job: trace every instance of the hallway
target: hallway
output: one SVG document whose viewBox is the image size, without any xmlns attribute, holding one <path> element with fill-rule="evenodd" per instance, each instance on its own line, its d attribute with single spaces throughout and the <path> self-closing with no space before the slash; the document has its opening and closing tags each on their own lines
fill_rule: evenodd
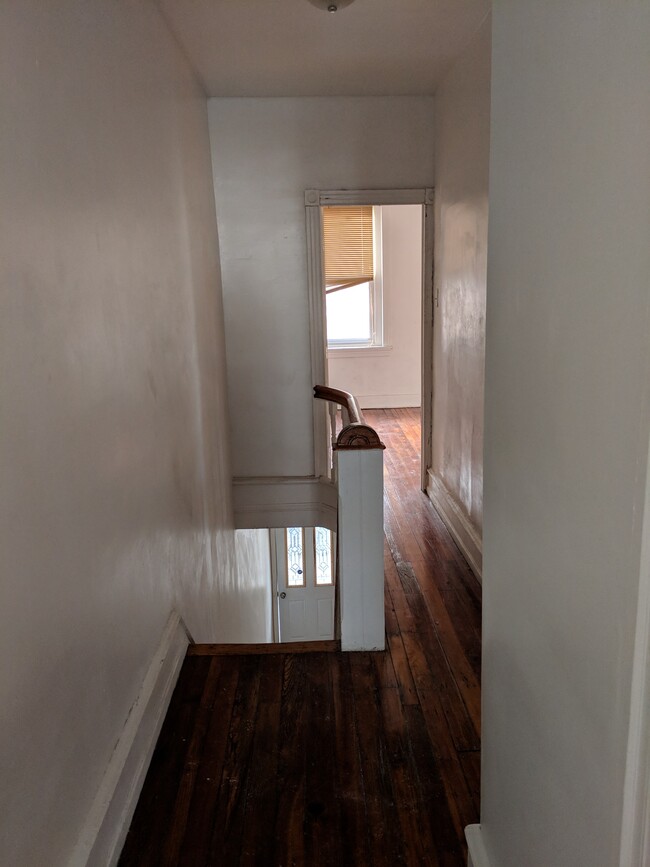
<svg viewBox="0 0 650 867">
<path fill-rule="evenodd" d="M 270 653 L 208 655 L 200 645 L 190 649 L 169 709 L 121 859 L 120 865 L 266 865 L 270 867 L 398 864 L 461 867 L 466 863 L 463 826 L 478 821 L 480 701 L 480 587 L 426 497 L 419 490 L 419 410 L 366 410 L 365 417 L 385 442 L 385 502 L 386 652 L 344 654 L 329 647 L 319 653 L 283 653 L 278 645 Z"/>
</svg>

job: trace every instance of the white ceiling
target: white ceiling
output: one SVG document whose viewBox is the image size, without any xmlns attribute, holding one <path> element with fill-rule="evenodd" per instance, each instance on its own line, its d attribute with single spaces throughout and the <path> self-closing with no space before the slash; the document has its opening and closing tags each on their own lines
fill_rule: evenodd
<svg viewBox="0 0 650 867">
<path fill-rule="evenodd" d="M 359 0 L 334 14 L 317 9 L 306 0 L 158 0 L 164 14 L 201 79 L 209 96 L 295 96 L 432 94 L 442 74 L 474 34 L 489 11 L 491 0 Z"/>
</svg>

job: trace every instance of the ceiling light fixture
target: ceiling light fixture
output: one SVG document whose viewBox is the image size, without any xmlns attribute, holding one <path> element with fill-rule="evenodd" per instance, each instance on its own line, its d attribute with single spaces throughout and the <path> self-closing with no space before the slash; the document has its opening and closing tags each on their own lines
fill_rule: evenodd
<svg viewBox="0 0 650 867">
<path fill-rule="evenodd" d="M 308 0 L 314 6 L 330 13 L 334 13 L 350 5 L 355 0 Z"/>
</svg>

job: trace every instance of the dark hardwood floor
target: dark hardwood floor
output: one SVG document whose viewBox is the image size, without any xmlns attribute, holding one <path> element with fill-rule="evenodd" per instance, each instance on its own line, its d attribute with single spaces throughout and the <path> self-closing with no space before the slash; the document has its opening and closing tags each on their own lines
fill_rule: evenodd
<svg viewBox="0 0 650 867">
<path fill-rule="evenodd" d="M 419 490 L 419 410 L 367 410 L 364 415 L 385 441 L 385 550 L 387 651 L 345 654 L 341 652 L 187 655 L 120 860 L 120 865 L 207 867 L 246 865 L 281 867 L 353 865 L 416 865 L 464 867 L 466 860 L 463 827 L 478 820 L 480 703 L 480 587 L 426 497 Z"/>
</svg>

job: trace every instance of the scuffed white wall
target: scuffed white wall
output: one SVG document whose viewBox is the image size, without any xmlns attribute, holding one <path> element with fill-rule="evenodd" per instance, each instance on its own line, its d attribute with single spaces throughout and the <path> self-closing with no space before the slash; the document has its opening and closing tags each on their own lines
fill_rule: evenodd
<svg viewBox="0 0 650 867">
<path fill-rule="evenodd" d="M 650 5 L 643 2 L 505 0 L 494 5 L 491 155 L 486 360 L 482 830 L 493 867 L 610 867 L 618 865 L 650 418 L 650 107 Z"/>
<path fill-rule="evenodd" d="M 329 385 L 355 393 L 362 407 L 384 408 L 389 407 L 421 406 L 421 302 L 422 280 L 422 207 L 418 205 L 382 206 L 382 249 L 384 340 L 386 350 L 328 350 Z"/>
<path fill-rule="evenodd" d="M 437 303 L 434 310 L 434 395 L 431 469 L 480 533 L 482 523 L 483 499 L 483 430 L 485 311 L 487 251 L 490 87 L 490 23 L 489 18 L 447 74 L 436 92 L 435 209 L 436 215 L 434 280 Z"/>
<path fill-rule="evenodd" d="M 315 98 L 209 99 L 210 128 L 223 276 L 234 476 L 308 476 L 314 473 L 308 294 L 304 194 L 305 189 L 431 187 L 433 176 L 433 100 L 428 97 L 376 97 L 368 98 Z"/>
<path fill-rule="evenodd" d="M 0 863 L 14 867 L 65 866 L 172 607 L 176 605 L 197 639 L 217 640 L 226 627 L 232 636 L 232 606 L 221 602 L 245 590 L 244 574 L 236 568 L 231 508 L 220 278 L 205 99 L 153 4 L 68 0 L 53 3 L 25 0 L 4 3 L 0 12 L 0 327 L 2 431 L 0 446 L 2 601 L 0 605 Z"/>
</svg>

